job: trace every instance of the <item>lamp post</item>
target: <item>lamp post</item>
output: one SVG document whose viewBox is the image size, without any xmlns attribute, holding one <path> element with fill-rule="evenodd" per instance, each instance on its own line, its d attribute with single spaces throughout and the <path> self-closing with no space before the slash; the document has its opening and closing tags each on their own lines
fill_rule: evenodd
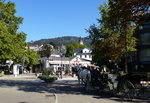
<svg viewBox="0 0 150 103">
<path fill-rule="evenodd" d="M 125 35 L 125 56 L 124 54 L 125 58 L 125 73 L 128 73 L 128 69 L 127 60 L 127 40 L 126 42 L 127 38 L 126 33 Z"/>
<path fill-rule="evenodd" d="M 24 65 L 24 56 L 21 57 L 22 63 L 22 73 L 23 75 Z"/>
<path fill-rule="evenodd" d="M 63 77 L 62 70 L 63 72 L 62 63 L 62 59 L 63 55 L 61 53 L 61 80 Z"/>
<path fill-rule="evenodd" d="M 70 61 L 71 63 L 71 55 L 69 58 L 69 74 L 72 74 L 71 65 Z"/>
</svg>

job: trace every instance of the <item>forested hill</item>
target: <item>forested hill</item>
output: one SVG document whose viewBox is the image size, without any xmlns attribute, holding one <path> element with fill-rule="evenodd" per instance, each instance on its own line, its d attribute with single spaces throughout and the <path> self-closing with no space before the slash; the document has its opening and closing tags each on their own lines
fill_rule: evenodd
<svg viewBox="0 0 150 103">
<path fill-rule="evenodd" d="M 36 45 L 49 44 L 51 42 L 52 42 L 57 46 L 61 46 L 63 43 L 63 45 L 70 44 L 74 42 L 79 42 L 80 38 L 81 37 L 69 36 L 66 36 L 62 37 L 48 39 L 42 39 L 37 41 L 29 42 L 28 41 L 29 45 Z M 88 47 L 90 47 L 91 40 L 86 37 L 82 38 L 81 38 L 84 44 Z"/>
</svg>

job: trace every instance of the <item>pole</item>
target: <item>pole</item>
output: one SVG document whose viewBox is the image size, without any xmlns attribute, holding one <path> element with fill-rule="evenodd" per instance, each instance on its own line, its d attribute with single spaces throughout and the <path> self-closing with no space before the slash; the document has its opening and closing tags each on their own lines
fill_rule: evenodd
<svg viewBox="0 0 150 103">
<path fill-rule="evenodd" d="M 125 56 L 124 54 L 125 60 L 125 73 L 128 73 L 128 69 L 127 60 L 127 44 L 126 39 L 127 41 L 126 32 L 125 34 Z"/>
<path fill-rule="evenodd" d="M 22 68 L 23 66 L 22 70 L 22 74 L 23 74 L 24 66 L 24 56 L 22 56 Z"/>
<path fill-rule="evenodd" d="M 62 71 L 63 70 L 62 65 L 62 54 L 61 57 L 61 80 L 63 76 Z"/>
</svg>

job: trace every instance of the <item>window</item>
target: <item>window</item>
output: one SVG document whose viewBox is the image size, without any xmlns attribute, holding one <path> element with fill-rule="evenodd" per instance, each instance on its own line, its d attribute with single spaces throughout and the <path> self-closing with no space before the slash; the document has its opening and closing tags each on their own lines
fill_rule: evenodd
<svg viewBox="0 0 150 103">
<path fill-rule="evenodd" d="M 150 45 L 150 33 L 144 33 L 142 34 L 141 34 L 140 38 L 142 46 L 143 45 Z"/>
<path fill-rule="evenodd" d="M 149 25 L 150 23 L 150 21 L 148 21 L 143 24 L 145 25 Z"/>
<path fill-rule="evenodd" d="M 89 58 L 91 58 L 91 55 L 89 55 Z"/>
<path fill-rule="evenodd" d="M 150 61 L 150 48 L 146 49 L 144 49 L 140 50 L 140 55 L 139 53 L 140 59 L 140 61 Z"/>
<path fill-rule="evenodd" d="M 85 58 L 87 58 L 87 55 L 85 55 Z"/>
<path fill-rule="evenodd" d="M 149 29 L 150 27 L 150 25 L 144 25 L 144 29 Z"/>
</svg>

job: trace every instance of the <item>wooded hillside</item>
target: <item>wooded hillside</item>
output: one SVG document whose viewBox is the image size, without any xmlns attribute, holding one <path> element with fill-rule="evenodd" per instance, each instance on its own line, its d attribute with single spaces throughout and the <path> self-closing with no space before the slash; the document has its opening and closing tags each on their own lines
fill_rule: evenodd
<svg viewBox="0 0 150 103">
<path fill-rule="evenodd" d="M 79 42 L 80 38 L 81 37 L 69 36 L 65 36 L 63 37 L 54 38 L 48 39 L 42 39 L 37 41 L 29 42 L 29 45 L 36 45 L 47 44 L 51 42 L 52 42 L 57 46 L 61 46 L 62 44 L 65 45 L 70 44 L 74 42 Z M 86 37 L 85 37 L 83 38 L 82 39 L 84 44 L 88 47 L 90 47 L 91 40 Z"/>
</svg>

